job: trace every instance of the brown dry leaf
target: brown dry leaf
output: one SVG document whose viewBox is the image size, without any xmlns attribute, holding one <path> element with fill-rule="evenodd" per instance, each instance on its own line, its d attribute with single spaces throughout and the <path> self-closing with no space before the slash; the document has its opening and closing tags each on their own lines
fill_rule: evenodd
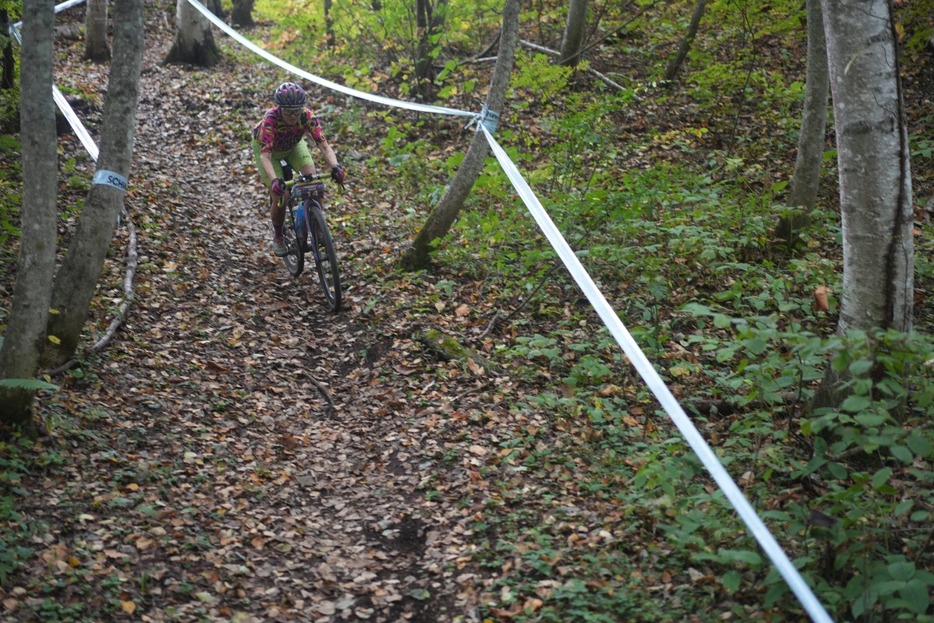
<svg viewBox="0 0 934 623">
<path fill-rule="evenodd" d="M 136 548 L 141 551 L 152 548 L 155 544 L 155 540 L 145 537 L 140 537 L 135 543 Z"/>
<path fill-rule="evenodd" d="M 543 600 L 536 598 L 530 598 L 525 601 L 523 608 L 524 612 L 535 612 L 541 608 L 544 604 Z"/>
<path fill-rule="evenodd" d="M 228 371 L 228 368 L 217 363 L 213 361 L 208 361 L 206 365 L 207 370 L 212 371 L 210 372 L 224 373 Z"/>
<path fill-rule="evenodd" d="M 126 613 L 131 615 L 135 613 L 137 606 L 134 601 L 121 601 L 121 609 Z"/>
<path fill-rule="evenodd" d="M 488 450 L 482 446 L 474 444 L 467 449 L 473 454 L 479 456 L 485 456 L 488 454 Z"/>
<path fill-rule="evenodd" d="M 814 292 L 814 302 L 813 307 L 815 311 L 828 312 L 830 308 L 829 307 L 828 295 L 830 291 L 826 286 L 818 286 Z"/>
<path fill-rule="evenodd" d="M 483 367 L 472 359 L 466 359 L 466 364 L 470 371 L 476 375 L 481 376 L 485 375 L 485 371 Z"/>
</svg>

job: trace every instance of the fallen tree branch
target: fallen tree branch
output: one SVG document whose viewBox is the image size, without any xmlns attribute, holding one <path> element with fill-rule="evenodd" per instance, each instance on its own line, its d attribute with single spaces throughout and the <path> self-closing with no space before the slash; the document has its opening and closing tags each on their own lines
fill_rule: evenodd
<svg viewBox="0 0 934 623">
<path fill-rule="evenodd" d="M 112 340 L 117 331 L 123 323 L 133 298 L 133 285 L 138 265 L 138 241 L 136 229 L 125 208 L 120 214 L 120 220 L 126 223 L 128 234 L 126 269 L 123 282 L 124 299 L 119 307 L 115 316 L 102 336 L 92 345 L 85 350 L 85 354 L 95 354 L 104 349 Z M 57 376 L 76 366 L 79 362 L 78 358 L 73 358 L 56 368 L 45 372 L 41 375 L 53 377 Z"/>
<path fill-rule="evenodd" d="M 542 52 L 552 56 L 558 57 L 561 54 L 557 51 L 525 40 L 519 40 L 520 45 L 533 50 Z M 609 85 L 619 90 L 626 90 L 625 87 L 617 83 L 605 75 L 595 70 L 589 68 L 585 71 L 595 76 Z"/>
<path fill-rule="evenodd" d="M 309 373 L 308 377 L 311 382 L 318 390 L 322 395 L 328 404 L 327 415 L 330 419 L 336 411 L 335 403 L 326 386 Z"/>
</svg>

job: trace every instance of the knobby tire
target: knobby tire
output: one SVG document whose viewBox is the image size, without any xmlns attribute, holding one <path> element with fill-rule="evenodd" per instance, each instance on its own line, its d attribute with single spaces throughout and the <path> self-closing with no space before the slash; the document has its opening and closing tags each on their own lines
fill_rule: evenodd
<svg viewBox="0 0 934 623">
<path fill-rule="evenodd" d="M 288 250 L 288 254 L 280 258 L 288 271 L 293 277 L 297 277 L 303 272 L 304 266 L 304 250 L 300 235 L 302 223 L 298 222 L 294 217 L 295 206 L 289 202 L 285 209 L 285 218 L 282 229 L 285 244 Z"/>
<path fill-rule="evenodd" d="M 309 239 L 320 282 L 328 307 L 335 312 L 340 311 L 342 293 L 337 256 L 334 247 L 333 240 L 328 228 L 323 209 L 315 202 L 308 201 L 306 205 L 305 215 L 308 220 L 308 229 L 311 233 Z"/>
</svg>

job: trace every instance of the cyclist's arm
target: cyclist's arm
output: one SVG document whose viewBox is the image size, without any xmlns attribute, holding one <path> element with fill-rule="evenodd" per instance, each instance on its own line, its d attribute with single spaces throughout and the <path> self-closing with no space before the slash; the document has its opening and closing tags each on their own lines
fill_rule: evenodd
<svg viewBox="0 0 934 623">
<path fill-rule="evenodd" d="M 336 156 L 326 139 L 322 137 L 321 141 L 317 143 L 317 145 L 328 165 L 329 169 L 339 164 Z"/>
<path fill-rule="evenodd" d="M 321 152 L 329 168 L 331 168 L 338 165 L 338 161 L 323 132 L 322 126 L 319 119 L 312 117 L 306 130 L 307 135 L 313 140 Z"/>
<path fill-rule="evenodd" d="M 260 162 L 269 180 L 274 180 L 277 176 L 275 169 L 272 162 L 271 153 L 267 152 L 261 152 L 260 157 Z"/>
</svg>

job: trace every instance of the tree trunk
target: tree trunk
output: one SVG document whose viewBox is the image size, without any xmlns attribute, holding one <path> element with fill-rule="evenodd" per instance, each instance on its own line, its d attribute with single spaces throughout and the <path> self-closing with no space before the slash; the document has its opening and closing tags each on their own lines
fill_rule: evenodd
<svg viewBox="0 0 934 623">
<path fill-rule="evenodd" d="M 213 67 L 222 55 L 214 40 L 209 21 L 195 8 L 186 0 L 177 0 L 176 11 L 176 34 L 172 45 L 165 59 L 165 63 L 184 63 L 196 65 L 203 67 Z"/>
<path fill-rule="evenodd" d="M 434 40 L 436 35 L 443 27 L 447 0 L 439 0 L 437 5 L 433 6 L 430 0 L 416 0 L 416 15 L 417 37 L 415 65 L 415 76 L 418 93 L 422 99 L 429 99 L 432 94 L 432 86 L 435 76 L 434 72 L 432 52 L 435 46 Z"/>
<path fill-rule="evenodd" d="M 700 22 L 704 14 L 708 0 L 697 0 L 688 29 L 680 44 L 675 56 L 671 59 L 665 73 L 664 78 L 667 81 L 672 81 L 675 77 L 688 53 L 699 28 Z"/>
<path fill-rule="evenodd" d="M 912 195 L 907 128 L 898 70 L 895 26 L 890 3 L 886 0 L 868 0 L 857 6 L 844 0 L 823 0 L 823 6 L 837 143 L 844 254 L 843 289 L 838 330 L 842 335 L 853 329 L 888 328 L 907 332 L 912 326 L 913 281 Z"/>
<path fill-rule="evenodd" d="M 58 365 L 68 360 L 76 351 L 100 274 L 112 237 L 117 218 L 122 206 L 124 193 L 114 173 L 126 180 L 130 169 L 135 130 L 140 71 L 143 49 L 143 0 L 121 0 L 115 4 L 114 23 L 114 61 L 111 66 L 104 106 L 103 126 L 96 174 L 76 227 L 76 232 L 56 277 L 52 305 L 57 312 L 49 317 L 48 332 L 58 338 L 58 343 L 49 343 L 44 362 L 48 365 Z"/>
<path fill-rule="evenodd" d="M 14 74 L 15 72 L 15 66 L 12 45 L 12 38 L 8 38 L 3 46 L 2 57 L 2 72 L 0 72 L 0 89 L 6 90 L 13 89 L 15 82 Z M 10 24 L 8 11 L 5 9 L 0 9 L 0 28 L 4 34 L 8 33 Z"/>
<path fill-rule="evenodd" d="M 111 54 L 107 39 L 108 7 L 108 0 L 87 0 L 85 20 L 85 49 L 84 58 L 96 63 L 102 63 L 110 60 Z"/>
<path fill-rule="evenodd" d="M 412 247 L 403 256 L 401 262 L 404 269 L 419 270 L 427 267 L 433 242 L 441 238 L 449 231 L 484 164 L 489 145 L 484 135 L 478 130 L 472 141 L 465 158 L 439 204 L 433 209 L 424 226 L 415 239 Z M 505 94 L 513 64 L 517 40 L 519 0 L 506 0 L 503 11 L 503 24 L 499 52 L 491 80 L 486 106 L 488 110 L 500 113 L 505 101 Z"/>
<path fill-rule="evenodd" d="M 11 311 L 0 353 L 0 379 L 35 379 L 45 338 L 55 260 L 56 230 L 57 164 L 54 104 L 52 98 L 52 81 L 54 6 L 53 0 L 32 0 L 23 4 L 21 64 L 30 71 L 22 71 L 20 101 L 23 178 L 24 182 L 20 245 Z M 29 435 L 35 435 L 32 416 L 33 390 L 0 385 L 0 422 L 7 428 L 18 429 Z"/>
<path fill-rule="evenodd" d="M 333 19 L 331 14 L 332 8 L 332 0 L 324 0 L 324 13 L 326 46 L 329 50 L 333 48 L 335 44 L 335 39 Z"/>
<path fill-rule="evenodd" d="M 804 211 L 780 218 L 776 231 L 776 237 L 789 243 L 793 243 L 799 231 L 809 222 L 809 212 L 814 209 L 818 195 L 826 134 L 829 85 L 826 42 L 820 0 L 807 0 L 807 50 L 806 89 L 794 173 L 790 183 L 788 206 L 804 208 Z"/>
<path fill-rule="evenodd" d="M 580 53 L 584 37 L 588 4 L 588 0 L 570 0 L 566 25 L 562 39 L 558 64 L 564 66 L 576 66 L 580 61 Z"/>
<path fill-rule="evenodd" d="M 252 12 L 254 5 L 254 0 L 234 0 L 231 16 L 231 22 L 237 26 L 253 26 L 254 22 L 252 16 Z"/>
<path fill-rule="evenodd" d="M 912 234 L 912 194 L 907 130 L 899 75 L 897 41 L 891 4 L 886 0 L 869 0 L 855 5 L 845 0 L 822 0 L 838 157 L 843 248 L 843 286 L 837 330 L 842 336 L 855 330 L 888 329 L 907 332 L 912 328 L 914 254 Z M 845 390 L 840 378 L 829 372 L 813 406 L 834 406 L 842 397 Z"/>
<path fill-rule="evenodd" d="M 224 18 L 224 10 L 222 5 L 221 0 L 202 0 L 202 4 L 212 13 L 218 17 Z"/>
</svg>

